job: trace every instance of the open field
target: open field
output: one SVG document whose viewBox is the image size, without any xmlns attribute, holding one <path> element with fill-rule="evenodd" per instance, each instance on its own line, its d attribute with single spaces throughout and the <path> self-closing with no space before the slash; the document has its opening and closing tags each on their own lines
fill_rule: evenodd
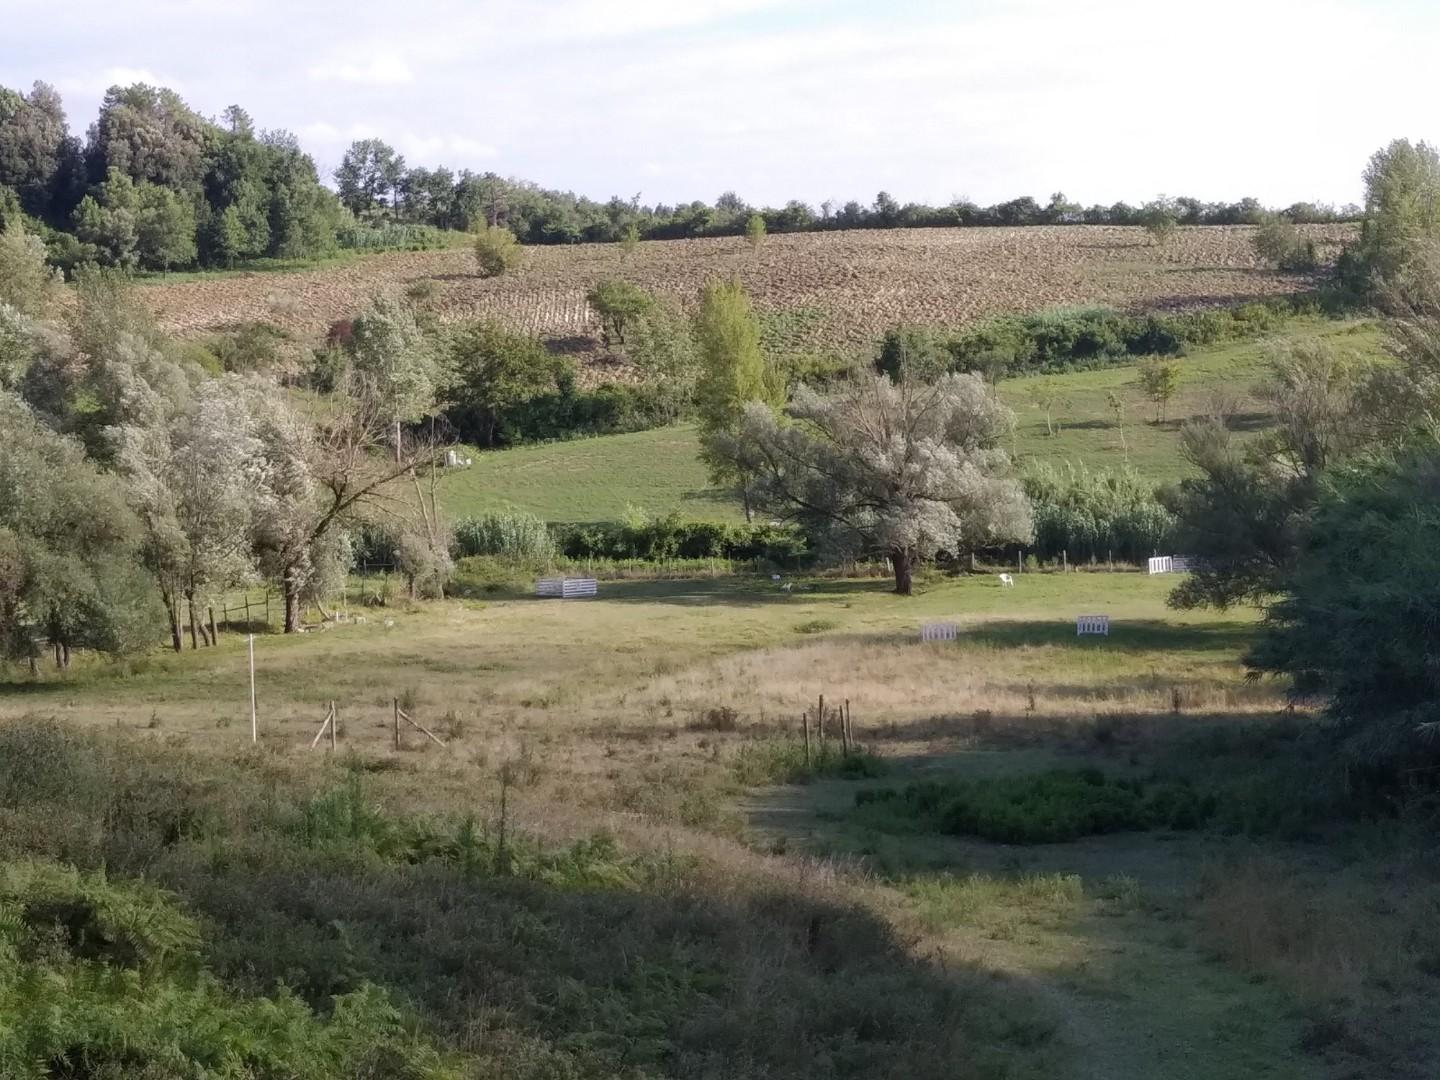
<svg viewBox="0 0 1440 1080">
<path fill-rule="evenodd" d="M 148 872 L 214 923 L 214 963 L 259 987 L 281 975 L 306 991 L 335 966 L 409 996 L 450 1043 L 515 1077 L 636 1075 L 1073 1077 L 1098 1080 L 1432 1076 L 1437 1025 L 1419 1008 L 1432 986 L 1434 888 L 1414 874 L 1402 890 L 1386 850 L 1194 831 L 1124 832 L 1067 843 L 1017 846 L 917 832 L 856 815 L 855 791 L 922 778 L 1002 776 L 1084 764 L 1121 777 L 1183 766 L 1200 779 L 1280 768 L 1303 749 L 1272 685 L 1245 681 L 1238 658 L 1254 627 L 1251 613 L 1177 614 L 1163 606 L 1170 580 L 1137 574 L 1024 575 L 1012 590 L 985 576 L 931 583 L 914 599 L 892 597 L 882 581 L 815 581 L 789 595 L 762 579 L 607 583 L 597 601 L 545 602 L 498 592 L 492 601 L 432 603 L 311 635 L 257 640 L 261 753 L 250 753 L 244 642 L 229 636 L 218 650 L 143 658 L 0 687 L 0 733 L 21 717 L 53 717 L 144 752 L 140 766 L 111 749 L 106 785 L 133 774 L 148 788 L 117 822 L 173 804 L 205 807 L 203 831 L 146 855 Z M 605 828 L 626 855 L 600 844 L 513 882 L 443 862 L 389 863 L 382 847 L 353 862 L 259 834 L 260 822 L 315 821 L 345 805 L 349 831 L 379 813 L 440 828 L 469 814 L 492 852 L 504 772 L 512 843 L 565 844 Z M 886 771 L 877 778 L 784 785 L 802 711 L 821 694 L 851 703 L 857 735 Z M 407 728 L 405 751 L 392 750 L 392 698 L 448 742 L 443 750 Z M 339 761 L 307 747 L 332 699 L 342 720 Z M 930 617 L 961 622 L 957 645 L 919 645 L 914 628 Z M 1076 639 L 1071 619 L 1083 609 L 1113 616 L 1110 638 Z M 931 1018 L 917 1027 L 894 1014 L 888 999 Z"/>
<path fill-rule="evenodd" d="M 528 248 L 522 271 L 500 279 L 478 279 L 468 250 L 384 254 L 303 271 L 218 276 L 148 283 L 142 293 L 165 327 L 186 334 L 251 320 L 272 321 L 306 337 L 319 338 L 333 322 L 356 313 L 376 292 L 399 291 L 420 280 L 434 280 L 440 288 L 432 306 L 446 320 L 492 317 L 584 356 L 596 357 L 601 327 L 584 297 L 597 281 L 620 276 L 656 293 L 689 304 L 705 281 L 731 275 L 741 277 L 761 313 L 783 313 L 785 345 L 795 351 L 853 351 L 869 348 L 884 330 L 900 322 L 957 327 L 986 315 L 1095 303 L 1127 309 L 1172 309 L 1234 302 L 1303 290 L 1311 279 L 1264 269 L 1251 250 L 1248 227 L 1185 227 L 1164 247 L 1154 245 L 1139 228 L 1069 226 L 1061 227 L 876 230 L 770 236 L 757 252 L 740 238 L 644 242 L 627 261 L 617 245 Z M 1328 258 L 1353 230 L 1348 226 L 1304 227 Z"/>
<path fill-rule="evenodd" d="M 691 424 L 658 430 L 475 453 L 472 468 L 447 475 L 442 490 L 449 513 L 457 517 L 510 506 L 529 511 L 551 522 L 619 520 L 630 506 L 660 515 L 673 512 L 688 518 L 738 520 L 740 507 L 710 487 Z M 1164 424 L 1152 424 L 1154 407 L 1136 387 L 1137 367 L 1130 365 L 1049 377 L 1060 398 L 1053 412 L 1056 435 L 1048 435 L 1043 414 L 1030 397 L 1035 379 L 1009 379 L 1000 384 L 1001 396 L 1017 415 L 1013 448 L 1019 461 L 1079 462 L 1090 468 L 1131 466 L 1155 482 L 1178 478 L 1187 468 L 1179 455 L 1179 430 L 1185 420 L 1210 414 L 1219 391 L 1233 397 L 1232 427 L 1243 434 L 1262 430 L 1269 422 L 1263 405 L 1252 396 L 1271 343 L 1256 341 L 1196 349 L 1180 360 L 1183 381 Z M 1379 331 L 1369 323 L 1319 319 L 1294 321 L 1285 331 L 1283 341 L 1321 340 L 1364 357 L 1379 353 Z M 1105 395 L 1117 390 L 1129 401 L 1123 444 Z"/>
</svg>

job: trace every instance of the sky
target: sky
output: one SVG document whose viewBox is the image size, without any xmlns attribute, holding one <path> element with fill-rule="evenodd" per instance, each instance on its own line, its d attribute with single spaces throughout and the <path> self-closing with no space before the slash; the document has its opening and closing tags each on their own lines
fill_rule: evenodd
<svg viewBox="0 0 1440 1080">
<path fill-rule="evenodd" d="M 1228 201 L 1252 194 L 1267 204 L 1359 201 L 1367 156 L 1394 137 L 1440 139 L 1432 69 L 1440 42 L 1440 4 L 1425 0 L 765 0 L 177 0 L 0 0 L 0 85 L 23 89 L 39 78 L 61 90 L 73 132 L 84 134 L 108 85 L 140 81 L 169 86 L 208 117 L 238 102 L 261 128 L 293 130 L 327 177 L 352 139 L 378 135 L 405 155 L 409 164 L 493 171 L 596 197 L 640 195 L 645 203 L 711 199 L 729 189 L 756 205 L 872 198 L 883 189 L 904 202 L 994 201 L 1061 191 L 1081 203 L 1142 202 L 1162 193 Z"/>
</svg>

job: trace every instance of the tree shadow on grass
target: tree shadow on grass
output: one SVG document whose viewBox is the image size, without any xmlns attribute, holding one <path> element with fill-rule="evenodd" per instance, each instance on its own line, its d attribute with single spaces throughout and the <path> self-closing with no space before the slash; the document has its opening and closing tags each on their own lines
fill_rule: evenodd
<svg viewBox="0 0 1440 1080">
<path fill-rule="evenodd" d="M 731 576 L 712 578 L 692 578 L 673 580 L 625 580 L 600 582 L 598 587 L 602 598 L 610 601 L 656 603 L 695 606 L 713 605 L 744 606 L 800 605 L 807 600 L 867 595 L 893 592 L 893 583 L 887 579 L 859 581 L 853 580 L 798 579 L 787 576 L 779 583 L 761 575 Z M 788 592 L 781 587 L 787 580 L 795 586 Z"/>
</svg>

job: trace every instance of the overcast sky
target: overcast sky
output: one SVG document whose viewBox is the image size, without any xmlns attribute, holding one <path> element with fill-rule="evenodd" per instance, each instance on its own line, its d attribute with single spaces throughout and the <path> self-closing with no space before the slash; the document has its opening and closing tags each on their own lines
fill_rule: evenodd
<svg viewBox="0 0 1440 1080">
<path fill-rule="evenodd" d="M 23 89 L 42 78 L 61 89 L 74 132 L 84 133 L 108 84 L 143 81 L 171 86 L 206 116 L 239 102 L 263 128 L 292 129 L 327 175 L 353 138 L 376 134 L 396 146 L 411 163 L 491 170 L 598 197 L 640 193 L 644 202 L 710 199 L 729 188 L 755 203 L 862 199 L 885 188 L 902 201 L 996 200 L 1061 191 L 1082 202 L 1142 201 L 1161 193 L 1230 200 L 1252 193 L 1270 204 L 1359 201 L 1361 171 L 1368 155 L 1392 137 L 1437 138 L 1434 60 L 1440 46 L 1440 4 L 1427 0 L 739 0 L 350 0 L 344 4 L 298 0 L 0 0 L 0 84 Z"/>
</svg>

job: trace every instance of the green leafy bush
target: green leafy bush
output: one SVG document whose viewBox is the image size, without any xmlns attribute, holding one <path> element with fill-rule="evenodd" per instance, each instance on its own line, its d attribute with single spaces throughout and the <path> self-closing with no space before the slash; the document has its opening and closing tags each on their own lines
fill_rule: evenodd
<svg viewBox="0 0 1440 1080">
<path fill-rule="evenodd" d="M 559 548 L 543 520 L 532 514 L 519 511 L 500 511 L 459 520 L 454 526 L 455 556 L 462 558 L 476 556 L 498 556 L 513 560 L 549 561 L 557 554 Z"/>
<path fill-rule="evenodd" d="M 82 872 L 50 862 L 28 861 L 0 865 L 0 1016 L 0 1075 L 24 1080 L 63 1076 L 181 1080 L 238 1080 L 303 1076 L 323 1080 L 380 1075 L 425 1080 L 460 1077 L 460 1070 L 412 1033 L 385 991 L 369 983 L 333 998 L 325 1019 L 285 989 L 269 997 L 243 997 L 226 990 L 201 962 L 201 928 L 168 894 L 143 882 L 113 882 L 98 872 Z"/>
<path fill-rule="evenodd" d="M 523 260 L 523 252 L 514 233 L 508 229 L 496 226 L 484 226 L 477 233 L 474 245 L 474 250 L 479 275 L 486 278 L 501 276 L 518 268 Z"/>
<path fill-rule="evenodd" d="M 671 515 L 660 519 L 631 522 L 611 522 L 556 527 L 555 534 L 560 553 L 569 558 L 582 559 L 592 558 L 657 560 L 717 558 L 739 560 L 762 560 L 791 566 L 808 555 L 807 540 L 793 527 L 755 523 L 743 525 L 703 521 L 687 521 Z"/>
<path fill-rule="evenodd" d="M 952 370 L 984 372 L 992 377 L 1047 373 L 1095 368 L 1130 362 L 1139 356 L 1183 354 L 1187 347 L 1255 337 L 1270 333 L 1294 315 L 1314 313 L 1324 307 L 1320 296 L 1279 298 L 1227 308 L 1168 314 L 1131 315 L 1104 308 L 1089 308 L 994 318 L 954 335 L 944 342 Z"/>
<path fill-rule="evenodd" d="M 899 789 L 868 789 L 856 793 L 856 807 L 879 807 L 887 814 L 910 819 L 942 833 L 977 836 L 990 841 L 1021 844 L 1066 842 L 1090 835 L 1157 828 L 1197 829 L 1213 818 L 1218 803 L 1213 795 L 1203 795 L 1186 784 L 1108 779 L 1096 769 L 1056 770 L 1034 775 L 951 782 L 918 782 Z"/>
<path fill-rule="evenodd" d="M 1314 242 L 1304 238 L 1294 224 L 1286 218 L 1276 214 L 1266 214 L 1261 219 L 1252 238 L 1252 244 L 1260 257 L 1283 270 L 1292 271 L 1309 271 L 1317 268 L 1318 256 Z"/>
<path fill-rule="evenodd" d="M 1137 562 L 1168 548 L 1175 525 L 1174 516 L 1159 502 L 1154 488 L 1130 470 L 1090 470 L 1070 464 L 1061 469 L 1045 463 L 1030 469 L 1022 479 L 1034 515 L 1035 537 L 1033 548 L 1043 559 L 1059 558 L 1063 550 L 1071 560 L 1115 558 Z"/>
<path fill-rule="evenodd" d="M 356 222 L 336 229 L 337 245 L 342 249 L 366 252 L 435 250 L 449 246 L 446 231 L 431 226 L 419 224 L 382 223 L 378 224 Z"/>
</svg>

